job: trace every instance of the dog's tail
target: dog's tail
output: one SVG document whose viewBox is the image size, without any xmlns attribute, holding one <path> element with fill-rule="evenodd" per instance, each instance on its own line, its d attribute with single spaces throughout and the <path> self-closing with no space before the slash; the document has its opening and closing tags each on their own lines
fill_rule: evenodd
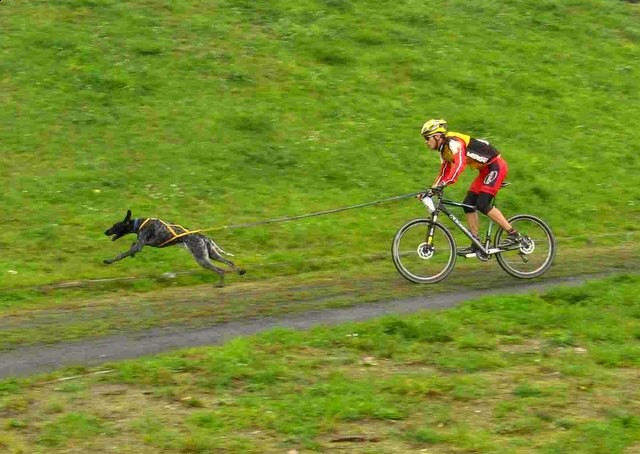
<svg viewBox="0 0 640 454">
<path fill-rule="evenodd" d="M 229 253 L 228 253 L 218 246 L 214 241 L 209 238 L 206 238 L 206 242 L 209 250 L 210 255 L 223 255 L 234 256 L 233 254 Z"/>
</svg>

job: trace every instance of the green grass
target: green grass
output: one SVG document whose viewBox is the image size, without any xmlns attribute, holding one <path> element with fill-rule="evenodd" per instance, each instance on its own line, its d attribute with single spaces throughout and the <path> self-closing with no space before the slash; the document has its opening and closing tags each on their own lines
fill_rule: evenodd
<svg viewBox="0 0 640 454">
<path fill-rule="evenodd" d="M 640 437 L 640 407 L 634 398 L 640 364 L 640 334 L 638 330 L 640 278 L 636 275 L 620 275 L 579 287 L 560 287 L 545 293 L 476 300 L 449 311 L 426 312 L 406 317 L 392 315 L 368 322 L 301 332 L 277 329 L 259 336 L 234 340 L 223 347 L 190 349 L 154 357 L 105 365 L 108 373 L 91 374 L 95 370 L 76 368 L 28 379 L 0 382 L 0 446 L 9 452 L 52 452 L 117 450 L 121 452 L 286 452 L 291 449 L 310 453 L 342 448 L 354 453 L 449 452 L 570 453 L 622 453 L 637 450 Z M 59 379 L 81 374 L 72 380 Z"/>
<path fill-rule="evenodd" d="M 630 140 L 640 119 L 637 69 L 640 15 L 638 6 L 615 0 L 436 2 L 426 8 L 422 2 L 276 1 L 168 1 L 60 0 L 1 3 L 0 114 L 2 234 L 0 241 L 0 286 L 11 288 L 76 280 L 195 269 L 190 257 L 172 250 L 146 250 L 137 257 L 106 268 L 101 261 L 129 247 L 127 239 L 113 244 L 101 233 L 131 208 L 135 216 L 156 216 L 194 228 L 207 228 L 306 213 L 413 192 L 429 185 L 439 166 L 435 155 L 427 152 L 417 132 L 424 119 L 445 116 L 453 128 L 489 138 L 505 153 L 515 185 L 498 198 L 506 213 L 531 212 L 548 220 L 560 238 L 616 232 L 638 232 L 640 190 L 634 182 L 639 162 Z M 423 214 L 419 203 L 408 201 L 297 222 L 213 233 L 219 243 L 251 271 L 271 262 L 287 262 L 292 269 L 310 260 L 385 253 L 393 233 L 405 220 Z M 473 175 L 469 171 L 449 195 L 461 199 Z M 335 270 L 335 262 L 317 266 Z M 279 275 L 272 267 L 265 275 Z"/>
</svg>

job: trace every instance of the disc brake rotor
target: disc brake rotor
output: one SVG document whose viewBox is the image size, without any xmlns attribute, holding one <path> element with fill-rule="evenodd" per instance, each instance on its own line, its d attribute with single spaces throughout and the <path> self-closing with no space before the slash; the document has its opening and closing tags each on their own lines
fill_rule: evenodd
<svg viewBox="0 0 640 454">
<path fill-rule="evenodd" d="M 417 252 L 418 256 L 422 259 L 429 259 L 433 256 L 434 252 L 434 249 L 432 245 L 427 245 L 426 243 L 422 243 L 417 247 Z"/>
<path fill-rule="evenodd" d="M 535 249 L 535 243 L 532 239 L 528 238 L 526 240 L 526 244 L 520 246 L 519 251 L 525 254 L 531 254 Z"/>
</svg>

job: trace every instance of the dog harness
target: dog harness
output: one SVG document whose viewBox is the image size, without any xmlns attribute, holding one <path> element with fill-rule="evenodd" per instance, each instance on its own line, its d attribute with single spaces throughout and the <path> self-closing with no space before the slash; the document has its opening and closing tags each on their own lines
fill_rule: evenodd
<svg viewBox="0 0 640 454">
<path fill-rule="evenodd" d="M 169 239 L 157 246 L 157 247 L 161 247 L 181 237 L 191 234 L 198 233 L 202 231 L 201 229 L 197 230 L 190 231 L 180 225 L 174 224 L 169 224 L 164 221 L 160 219 L 154 218 L 146 218 L 136 229 L 136 225 L 140 220 L 138 217 L 134 222 L 134 230 L 137 234 L 151 219 L 157 221 L 163 224 L 171 233 L 173 237 Z M 177 234 L 174 228 L 182 230 L 183 232 Z"/>
</svg>

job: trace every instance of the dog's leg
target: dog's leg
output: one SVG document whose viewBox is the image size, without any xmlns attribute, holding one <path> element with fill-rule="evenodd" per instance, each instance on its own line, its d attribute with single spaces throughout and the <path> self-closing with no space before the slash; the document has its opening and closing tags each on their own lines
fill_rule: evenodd
<svg viewBox="0 0 640 454">
<path fill-rule="evenodd" d="M 130 250 L 135 250 L 136 248 L 137 242 L 133 242 L 135 243 L 132 243 Z M 132 252 L 130 256 L 133 258 L 138 251 L 139 253 L 139 250 L 135 252 Z M 139 248 L 142 249 L 142 246 Z"/>
<path fill-rule="evenodd" d="M 211 261 L 208 254 L 207 247 L 204 241 L 186 241 L 185 244 L 197 262 L 199 264 L 204 268 L 208 269 L 217 273 L 220 277 L 220 281 L 217 287 L 224 287 L 224 277 L 225 271 L 222 269 L 215 266 Z"/>
<path fill-rule="evenodd" d="M 130 256 L 134 256 L 137 253 L 141 251 L 145 243 L 141 241 L 137 241 L 137 242 L 133 244 L 129 250 L 125 252 L 120 254 L 112 259 L 106 259 L 102 262 L 106 264 L 111 264 L 118 261 Z"/>
<path fill-rule="evenodd" d="M 245 270 L 237 267 L 234 263 L 220 255 L 216 250 L 212 243 L 214 242 L 210 238 L 206 238 L 205 241 L 207 247 L 207 251 L 210 259 L 218 261 L 225 264 L 241 275 L 243 275 L 247 272 Z"/>
</svg>

